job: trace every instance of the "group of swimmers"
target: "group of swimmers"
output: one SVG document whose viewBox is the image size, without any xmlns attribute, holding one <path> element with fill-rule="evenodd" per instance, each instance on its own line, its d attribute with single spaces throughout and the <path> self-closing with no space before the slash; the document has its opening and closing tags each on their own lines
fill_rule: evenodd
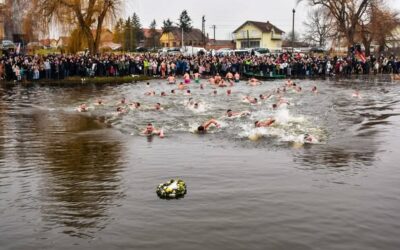
<svg viewBox="0 0 400 250">
<path fill-rule="evenodd" d="M 268 93 L 260 94 L 258 97 L 246 96 L 241 101 L 254 105 L 258 105 L 261 101 L 270 99 L 271 97 L 275 97 L 275 101 L 271 107 L 274 111 L 283 105 L 291 105 L 284 97 L 288 91 L 299 93 L 303 91 L 301 87 L 291 80 L 287 80 L 284 85 L 275 89 Z M 178 89 L 172 89 L 170 95 L 175 95 L 179 90 L 184 95 L 191 96 L 191 91 L 189 88 L 192 78 L 189 74 L 185 74 L 181 83 L 177 84 L 175 76 L 171 75 L 167 78 L 167 83 L 171 85 L 176 85 Z M 231 86 L 240 81 L 240 76 L 237 72 L 234 76 L 232 73 L 228 73 L 224 79 L 218 74 L 208 80 L 208 84 L 214 87 L 224 87 L 220 85 L 227 84 Z M 127 113 L 126 107 L 132 110 L 136 110 L 141 108 L 141 104 L 138 102 L 134 102 L 128 103 L 126 99 L 122 98 L 117 104 L 116 112 L 119 116 Z M 205 133 L 211 128 L 214 127 L 218 129 L 222 127 L 220 124 L 214 117 L 200 124 L 197 128 L 195 132 L 200 134 Z M 164 139 L 165 135 L 163 129 L 156 128 L 152 123 L 148 123 L 146 127 L 141 132 L 142 135 L 150 136 L 154 135 Z M 254 127 L 257 128 L 270 127 L 277 123 L 277 121 L 273 116 L 264 120 L 259 120 L 254 122 Z M 251 111 L 246 111 L 236 112 L 230 109 L 227 109 L 225 116 L 229 118 L 247 117 L 251 115 Z M 186 105 L 194 109 L 198 109 L 201 104 L 190 97 Z M 313 135 L 305 134 L 304 137 L 304 142 L 313 143 L 319 141 Z M 258 80 L 253 78 L 248 80 L 247 84 L 250 86 L 255 87 L 263 83 Z M 204 85 L 200 81 L 200 75 L 196 74 L 193 77 L 195 82 L 199 84 L 199 89 L 204 89 Z M 89 111 L 87 105 L 83 103 L 76 109 L 80 112 L 85 112 Z M 156 103 L 152 109 L 157 111 L 164 109 L 160 103 Z M 156 92 L 152 90 L 144 93 L 147 96 L 156 96 Z M 317 87 L 313 86 L 311 91 L 314 95 L 318 93 Z M 104 105 L 103 101 L 100 98 L 94 105 Z M 167 92 L 162 92 L 158 95 L 162 97 L 167 96 Z M 225 92 L 229 96 L 233 92 L 229 89 Z M 216 95 L 218 91 L 214 89 L 211 95 Z M 358 90 L 355 94 L 360 97 Z M 146 84 L 150 87 L 150 82 Z"/>
</svg>

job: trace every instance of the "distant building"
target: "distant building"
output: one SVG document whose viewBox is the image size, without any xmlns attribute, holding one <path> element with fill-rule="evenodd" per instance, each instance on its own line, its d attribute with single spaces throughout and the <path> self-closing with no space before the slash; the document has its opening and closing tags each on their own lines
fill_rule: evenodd
<svg viewBox="0 0 400 250">
<path fill-rule="evenodd" d="M 102 44 L 104 43 L 108 43 L 113 42 L 113 38 L 114 38 L 113 32 L 110 29 L 104 28 L 101 30 L 100 41 L 100 46 L 104 45 Z M 92 29 L 92 32 L 94 38 L 96 35 L 96 29 Z"/>
<path fill-rule="evenodd" d="M 234 40 L 236 44 L 236 49 L 251 48 L 257 48 L 255 47 L 267 48 L 273 50 L 282 50 L 282 44 L 284 31 L 278 28 L 269 22 L 247 21 L 243 24 L 233 32 L 234 36 Z"/>
<path fill-rule="evenodd" d="M 393 31 L 393 35 L 388 41 L 388 47 L 392 49 L 396 49 L 400 48 L 400 25 Z"/>
<path fill-rule="evenodd" d="M 156 30 L 155 34 L 152 34 L 151 29 L 147 28 L 143 28 L 145 29 L 142 29 L 144 37 L 144 39 L 140 44 L 141 46 L 149 48 L 155 47 L 159 47 L 160 42 L 160 38 L 162 34 L 162 30 L 160 29 L 156 29 L 155 32 Z"/>
<path fill-rule="evenodd" d="M 183 45 L 181 44 L 182 38 L 182 32 L 181 28 L 177 27 L 172 27 L 171 31 L 169 32 L 163 32 L 160 39 L 160 45 L 163 47 L 180 47 Z M 201 31 L 201 30 L 193 28 L 190 32 L 184 32 L 183 37 L 185 46 L 196 46 L 200 47 L 204 46 L 204 41 L 207 41 L 206 37 L 205 37 Z"/>
</svg>

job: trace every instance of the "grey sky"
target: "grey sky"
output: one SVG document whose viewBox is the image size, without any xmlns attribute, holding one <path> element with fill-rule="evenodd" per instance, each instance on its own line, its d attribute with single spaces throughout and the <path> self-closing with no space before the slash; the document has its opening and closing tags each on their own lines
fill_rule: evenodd
<svg viewBox="0 0 400 250">
<path fill-rule="evenodd" d="M 292 28 L 292 9 L 296 7 L 296 23 L 295 30 L 303 31 L 303 23 L 307 15 L 308 7 L 305 3 L 296 6 L 296 0 L 199 0 L 155 0 L 151 1 L 147 0 L 126 0 L 125 7 L 123 11 L 125 17 L 131 15 L 135 12 L 138 14 L 144 27 L 148 27 L 152 20 L 155 18 L 160 29 L 163 20 L 169 18 L 173 21 L 176 22 L 182 10 L 186 8 L 193 21 L 193 26 L 197 28 L 201 29 L 201 19 L 202 15 L 206 15 L 206 31 L 212 39 L 212 33 L 211 25 L 217 25 L 217 39 L 231 39 L 231 33 L 238 27 L 247 20 L 262 21 L 268 21 L 288 33 Z M 400 0 L 388 0 L 391 7 L 400 10 Z"/>
</svg>

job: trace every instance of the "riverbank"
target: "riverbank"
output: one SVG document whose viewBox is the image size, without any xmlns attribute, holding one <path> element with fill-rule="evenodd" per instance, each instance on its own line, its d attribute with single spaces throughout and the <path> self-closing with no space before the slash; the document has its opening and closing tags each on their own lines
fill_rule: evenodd
<svg viewBox="0 0 400 250">
<path fill-rule="evenodd" d="M 42 79 L 34 81 L 8 81 L 0 80 L 0 84 L 8 85 L 21 84 L 26 84 L 31 85 L 29 84 L 45 85 L 49 86 L 54 85 L 54 86 L 63 85 L 71 86 L 71 85 L 94 84 L 120 84 L 138 82 L 149 81 L 147 80 L 155 79 L 153 77 L 141 75 L 135 76 L 111 77 L 90 77 L 86 78 L 76 77 L 70 77 L 62 79 L 57 80 L 53 79 Z"/>
</svg>

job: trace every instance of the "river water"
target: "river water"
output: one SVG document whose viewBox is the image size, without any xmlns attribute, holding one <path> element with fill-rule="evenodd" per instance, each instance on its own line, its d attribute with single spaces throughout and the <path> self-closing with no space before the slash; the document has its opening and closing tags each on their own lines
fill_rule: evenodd
<svg viewBox="0 0 400 250">
<path fill-rule="evenodd" d="M 269 82 L 257 87 L 248 87 L 242 82 L 232 88 L 232 95 L 227 96 L 224 89 L 217 89 L 216 96 L 209 85 L 203 91 L 194 83 L 191 87 L 193 101 L 199 103 L 198 110 L 186 105 L 190 97 L 178 91 L 176 95 L 160 97 L 161 90 L 169 93 L 174 87 L 157 80 L 151 81 L 149 86 L 142 84 L 111 85 L 107 86 L 83 85 L 79 87 L 0 86 L 0 249 L 300 249 L 400 249 L 400 131 L 400 85 L 383 78 L 365 79 L 312 81 L 306 80 L 296 81 L 303 89 L 302 93 L 288 92 L 284 97 L 290 104 L 275 110 L 270 107 L 276 100 L 274 96 L 258 105 L 251 105 L 242 101 L 243 96 L 267 93 L 282 85 L 283 81 Z M 166 201 L 158 198 L 155 192 L 157 185 L 172 178 L 181 178 L 187 183 L 188 193 L 183 199 Z M 140 132 L 149 121 L 166 132 L 165 139 L 141 136 Z M 210 118 L 216 118 L 222 125 L 221 129 L 213 128 L 205 135 L 192 133 L 198 125 Z M 126 105 L 127 114 L 116 115 L 117 102 L 124 97 L 129 101 L 141 102 L 140 110 L 132 110 Z M 228 108 L 237 111 L 252 111 L 250 116 L 233 119 L 223 117 Z M 273 117 L 278 121 L 270 128 L 254 128 L 254 121 Z M 312 134 L 320 142 L 313 144 L 304 144 L 304 134 Z M 82 103 L 89 105 L 89 112 L 80 113 L 75 110 Z M 156 111 L 152 108 L 159 101 L 165 110 Z M 351 97 L 356 89 L 360 90 L 362 98 Z M 143 93 L 154 90 L 158 96 L 145 96 Z M 314 95 L 310 90 L 315 85 L 320 93 Z M 100 97 L 105 105 L 93 105 Z"/>
</svg>

